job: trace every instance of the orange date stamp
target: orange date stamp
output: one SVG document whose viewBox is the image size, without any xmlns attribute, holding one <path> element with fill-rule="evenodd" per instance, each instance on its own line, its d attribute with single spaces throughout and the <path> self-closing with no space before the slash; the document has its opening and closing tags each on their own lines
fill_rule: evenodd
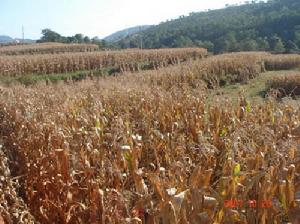
<svg viewBox="0 0 300 224">
<path fill-rule="evenodd" d="M 272 207 L 272 200 L 258 200 L 260 201 L 254 200 L 250 200 L 246 201 L 237 199 L 231 199 L 229 200 L 225 200 L 224 203 L 224 207 L 227 208 L 246 208 L 244 207 L 253 208 L 268 208 Z"/>
</svg>

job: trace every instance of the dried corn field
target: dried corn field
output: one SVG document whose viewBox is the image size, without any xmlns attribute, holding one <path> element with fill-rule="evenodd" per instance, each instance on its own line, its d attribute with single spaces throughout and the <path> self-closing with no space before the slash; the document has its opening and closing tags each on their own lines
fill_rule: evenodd
<svg viewBox="0 0 300 224">
<path fill-rule="evenodd" d="M 51 85 L 40 84 L 27 88 L 17 85 L 10 87 L 0 87 L 0 143 L 2 147 L 0 157 L 0 199 L 0 216 L 6 223 L 118 223 L 168 224 L 225 223 L 300 223 L 300 110 L 297 106 L 269 101 L 253 106 L 241 96 L 239 103 L 213 101 L 206 105 L 207 88 L 218 88 L 222 79 L 228 79 L 232 82 L 243 82 L 255 77 L 265 69 L 261 59 L 265 54 L 238 53 L 219 56 L 153 71 L 145 71 L 138 73 L 127 73 L 114 77 L 106 77 L 74 83 Z M 254 206 L 250 202 L 256 201 L 258 205 Z"/>
<path fill-rule="evenodd" d="M 126 83 L 128 78 L 133 79 L 135 83 L 144 84 L 155 88 L 159 87 L 165 90 L 170 90 L 176 88 L 187 88 L 197 90 L 198 88 L 205 89 L 214 89 L 219 88 L 224 80 L 231 84 L 236 83 L 243 83 L 258 76 L 260 73 L 265 71 L 264 65 L 262 64 L 261 57 L 265 54 L 241 53 L 236 53 L 234 54 L 227 54 L 209 57 L 204 59 L 186 62 L 179 65 L 166 67 L 153 71 L 143 71 L 136 73 L 125 73 L 118 76 L 118 82 Z"/>
<path fill-rule="evenodd" d="M 117 67 L 121 72 L 128 71 L 136 71 L 141 70 L 144 65 L 148 69 L 155 69 L 169 65 L 174 65 L 192 59 L 204 58 L 208 52 L 204 49 L 198 48 L 185 48 L 181 49 L 171 49 L 149 50 L 135 50 L 113 51 L 90 52 L 82 53 L 49 54 L 41 55 L 9 56 L 0 56 L 0 75 L 9 76 L 32 74 L 45 74 L 66 73 L 87 70 L 97 70 L 109 67 Z"/>
<path fill-rule="evenodd" d="M 296 54 L 288 54 L 284 55 L 273 55 L 265 58 L 265 65 L 267 70 L 281 70 L 298 69 L 300 68 L 300 55 Z"/>
<path fill-rule="evenodd" d="M 282 76 L 276 77 L 273 78 L 268 81 L 268 89 L 270 89 L 270 92 L 276 93 L 276 96 L 282 98 L 280 97 L 291 96 L 299 96 L 300 94 L 300 74 L 289 75 L 285 75 L 283 74 Z"/>
<path fill-rule="evenodd" d="M 32 44 L 18 45 L 4 46 L 0 47 L 0 55 L 25 55 L 46 54 L 55 54 L 59 53 L 76 52 L 85 52 L 98 51 L 99 49 L 98 45 L 92 44 L 72 44 L 52 43 L 42 43 L 38 44 Z"/>
</svg>

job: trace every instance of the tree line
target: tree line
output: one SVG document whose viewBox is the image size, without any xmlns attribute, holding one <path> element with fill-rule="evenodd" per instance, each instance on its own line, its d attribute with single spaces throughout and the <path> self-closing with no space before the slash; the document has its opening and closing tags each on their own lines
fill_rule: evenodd
<svg viewBox="0 0 300 224">
<path fill-rule="evenodd" d="M 43 29 L 42 32 L 42 37 L 36 42 L 39 43 L 51 42 L 68 43 L 78 43 L 95 44 L 99 45 L 101 47 L 105 47 L 106 45 L 106 41 L 104 40 L 99 39 L 98 37 L 90 38 L 87 36 L 82 35 L 84 34 L 76 34 L 73 36 L 63 36 L 56 32 L 51 30 L 52 29 Z"/>
</svg>

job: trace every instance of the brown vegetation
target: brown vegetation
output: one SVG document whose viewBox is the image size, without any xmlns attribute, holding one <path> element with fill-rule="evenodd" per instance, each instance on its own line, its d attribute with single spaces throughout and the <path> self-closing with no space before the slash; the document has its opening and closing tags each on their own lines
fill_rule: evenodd
<svg viewBox="0 0 300 224">
<path fill-rule="evenodd" d="M 0 47 L 0 55 L 25 55 L 46 54 L 53 54 L 71 52 L 86 52 L 95 51 L 99 50 L 99 49 L 98 45 L 92 44 L 72 44 L 52 43 L 42 43 L 38 44 L 34 44 L 16 45 L 6 46 Z"/>
<path fill-rule="evenodd" d="M 118 67 L 120 71 L 136 71 L 141 69 L 141 67 L 146 66 L 146 68 L 160 68 L 171 64 L 172 65 L 191 59 L 204 58 L 208 52 L 204 49 L 198 48 L 185 48 L 183 49 L 172 49 L 150 50 L 133 50 L 97 52 L 77 53 L 55 54 L 24 56 L 0 56 L 0 75 L 5 75 L 9 76 L 31 74 L 45 74 L 64 73 L 88 70 L 96 70 L 109 67 Z"/>
<path fill-rule="evenodd" d="M 136 83 L 146 83 L 154 87 L 158 86 L 167 90 L 177 87 L 183 87 L 185 86 L 194 89 L 201 87 L 214 89 L 226 84 L 244 83 L 253 78 L 254 78 L 264 71 L 264 67 L 261 58 L 266 55 L 263 53 L 236 53 L 232 54 L 225 54 L 216 56 L 212 56 L 201 60 L 191 61 L 182 64 L 161 69 L 154 71 L 145 71 L 134 74 L 129 73 L 123 77 L 121 75 L 118 79 L 122 79 L 126 80 L 130 77 L 134 77 Z"/>
<path fill-rule="evenodd" d="M 280 223 L 287 221 L 296 223 L 299 219 L 300 193 L 300 148 L 300 110 L 291 106 L 267 102 L 261 105 L 251 105 L 242 97 L 236 106 L 229 102 L 211 102 L 209 107 L 205 103 L 206 93 L 204 83 L 210 87 L 218 86 L 223 75 L 234 81 L 240 80 L 244 81 L 257 75 L 263 68 L 259 54 L 250 55 L 247 53 L 218 56 L 166 69 L 102 78 L 96 81 L 88 80 L 76 84 L 39 85 L 29 88 L 18 86 L 0 89 L 0 136 L 5 154 L 9 161 L 12 179 L 16 179 L 20 185 L 16 186 L 18 194 L 12 196 L 4 191 L 0 191 L 0 196 L 8 206 L 0 207 L 1 217 L 15 222 L 66 223 L 143 223 L 147 224 L 224 223 Z M 29 208 L 24 208 L 27 221 L 17 212 L 12 214 L 7 210 L 15 197 L 21 197 Z M 226 200 L 241 200 L 237 207 L 226 207 Z M 261 201 L 270 200 L 272 204 L 269 208 L 263 208 Z M 257 207 L 249 208 L 248 200 L 257 200 Z"/>
<path fill-rule="evenodd" d="M 287 70 L 291 69 L 300 68 L 300 55 L 294 54 L 290 54 L 286 55 L 273 55 L 265 58 L 265 65 L 266 69 L 270 71 L 275 70 Z"/>
<path fill-rule="evenodd" d="M 292 75 L 283 75 L 275 77 L 274 77 L 268 81 L 267 85 L 271 92 L 276 93 L 277 91 L 277 97 L 294 96 L 299 96 L 300 94 L 300 74 L 296 74 Z"/>
</svg>

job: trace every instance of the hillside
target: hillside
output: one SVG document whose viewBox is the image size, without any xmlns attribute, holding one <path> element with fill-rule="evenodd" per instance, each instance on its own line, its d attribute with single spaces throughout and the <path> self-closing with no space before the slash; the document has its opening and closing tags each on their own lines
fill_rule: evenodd
<svg viewBox="0 0 300 224">
<path fill-rule="evenodd" d="M 128 36 L 128 35 L 132 35 L 139 32 L 144 31 L 153 26 L 151 25 L 144 25 L 142 26 L 138 26 L 125 29 L 124 30 L 118 31 L 104 38 L 105 41 L 118 41 Z"/>
<path fill-rule="evenodd" d="M 204 47 L 215 53 L 234 51 L 250 51 L 263 50 L 277 52 L 298 52 L 300 45 L 300 0 L 271 0 L 267 2 L 258 2 L 254 1 L 250 4 L 246 4 L 237 6 L 231 6 L 221 9 L 189 14 L 189 16 L 183 16 L 177 19 L 165 22 L 150 28 L 142 32 L 144 48 L 180 47 L 197 46 Z M 121 40 L 116 45 L 122 48 L 123 46 L 138 47 L 140 43 L 140 36 L 132 35 Z"/>
<path fill-rule="evenodd" d="M 13 39 L 11 37 L 3 35 L 0 35 L 0 44 L 9 43 L 9 42 L 13 42 Z"/>
</svg>

